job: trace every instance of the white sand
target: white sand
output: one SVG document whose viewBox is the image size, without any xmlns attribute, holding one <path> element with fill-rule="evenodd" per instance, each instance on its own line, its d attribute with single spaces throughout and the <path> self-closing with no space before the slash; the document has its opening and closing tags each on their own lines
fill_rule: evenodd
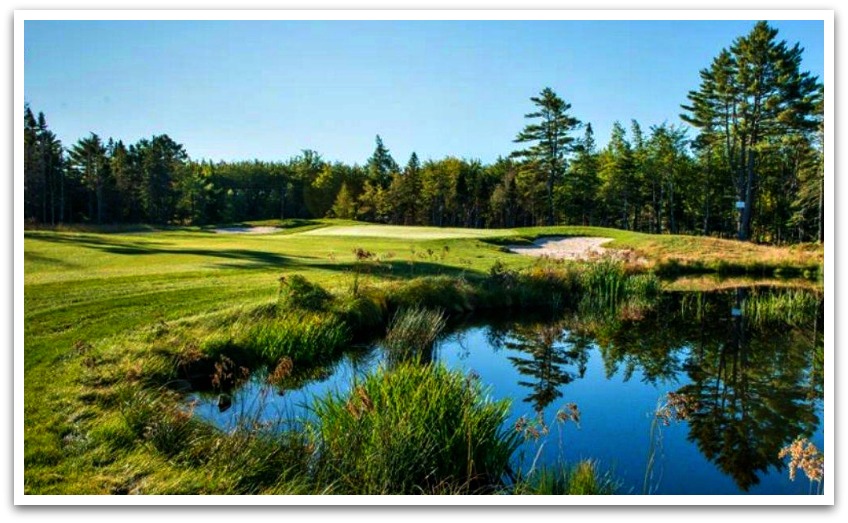
<svg viewBox="0 0 848 523">
<path fill-rule="evenodd" d="M 221 228 L 215 229 L 215 232 L 221 234 L 268 234 L 276 232 L 282 229 L 276 227 L 263 226 L 261 227 L 239 227 Z"/>
<path fill-rule="evenodd" d="M 602 255 L 606 250 L 601 245 L 613 240 L 609 238 L 579 237 L 545 237 L 534 241 L 533 246 L 519 245 L 513 245 L 509 246 L 510 251 L 524 255 L 540 257 L 545 256 L 558 259 L 570 259 L 574 260 L 585 259 L 595 255 Z"/>
</svg>

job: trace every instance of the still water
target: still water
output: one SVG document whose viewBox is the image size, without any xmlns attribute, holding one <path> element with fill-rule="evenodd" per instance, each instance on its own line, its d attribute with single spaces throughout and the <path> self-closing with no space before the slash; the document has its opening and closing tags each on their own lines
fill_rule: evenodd
<svg viewBox="0 0 848 523">
<path fill-rule="evenodd" d="M 514 460 L 525 470 L 536 465 L 592 459 L 620 483 L 620 494 L 807 494 L 817 489 L 800 471 L 792 482 L 785 462 L 777 454 L 797 437 L 806 437 L 823 451 L 822 385 L 823 361 L 822 318 L 820 305 L 809 315 L 778 307 L 768 315 L 751 305 L 782 291 L 739 289 L 731 292 L 666 294 L 652 306 L 603 314 L 576 312 L 544 317 L 470 319 L 456 326 L 435 345 L 430 358 L 481 380 L 493 399 L 509 398 L 513 402 L 507 431 L 518 426 L 526 437 Z M 266 384 L 261 372 L 233 394 L 232 406 L 222 411 L 214 395 L 194 394 L 195 414 L 227 430 L 246 418 L 263 421 L 309 419 L 314 397 L 349 390 L 354 380 L 386 363 L 379 342 L 372 347 L 350 353 L 286 391 Z M 682 399 L 675 409 L 667 409 L 669 399 Z M 579 411 L 579 421 L 560 413 L 573 413 Z"/>
</svg>

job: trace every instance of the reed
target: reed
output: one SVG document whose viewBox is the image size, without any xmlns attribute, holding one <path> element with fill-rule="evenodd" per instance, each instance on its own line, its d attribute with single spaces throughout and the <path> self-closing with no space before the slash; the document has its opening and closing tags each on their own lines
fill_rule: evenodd
<svg viewBox="0 0 848 523">
<path fill-rule="evenodd" d="M 239 344 L 246 352 L 259 355 L 264 362 L 272 365 L 284 357 L 290 358 L 295 364 L 304 363 L 316 364 L 326 360 L 346 347 L 350 341 L 350 333 L 344 322 L 334 315 L 307 313 L 300 314 L 288 314 L 274 320 L 261 322 L 249 329 Z"/>
<path fill-rule="evenodd" d="M 444 329 L 446 324 L 446 318 L 443 311 L 427 309 L 420 307 L 401 309 L 396 312 L 390 324 L 383 344 L 387 352 L 388 359 L 393 365 L 400 361 L 429 362 L 434 342 Z"/>
<path fill-rule="evenodd" d="M 372 374 L 347 394 L 331 394 L 316 401 L 314 407 L 318 420 L 316 427 L 320 449 L 320 463 L 323 479 L 333 481 L 337 493 L 386 494 L 411 494 L 440 492 L 469 493 L 491 492 L 500 485 L 519 441 L 516 433 L 503 429 L 510 404 L 505 401 L 491 402 L 477 381 L 442 366 L 401 364 L 390 371 L 385 367 Z"/>
<path fill-rule="evenodd" d="M 610 495 L 615 494 L 619 486 L 609 473 L 600 473 L 596 460 L 584 460 L 570 467 L 563 464 L 538 468 L 530 475 L 517 481 L 513 488 L 513 494 L 532 495 Z"/>
</svg>

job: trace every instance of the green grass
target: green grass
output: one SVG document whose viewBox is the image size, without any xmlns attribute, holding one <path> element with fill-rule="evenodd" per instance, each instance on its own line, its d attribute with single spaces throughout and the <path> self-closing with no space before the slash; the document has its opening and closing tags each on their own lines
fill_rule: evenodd
<svg viewBox="0 0 848 523">
<path fill-rule="evenodd" d="M 400 309 L 396 312 L 389 325 L 387 334 L 383 342 L 388 354 L 389 361 L 394 362 L 404 361 L 423 362 L 431 360 L 428 356 L 437 338 L 446 327 L 446 319 L 442 310 L 430 310 L 419 307 Z"/>
<path fill-rule="evenodd" d="M 502 251 L 503 243 L 518 243 L 544 235 L 588 235 L 614 238 L 606 247 L 632 249 L 647 260 L 648 269 L 675 263 L 689 267 L 751 267 L 784 267 L 793 270 L 821 266 L 821 247 L 772 248 L 700 238 L 646 235 L 608 229 L 568 227 L 483 231 L 430 228 L 394 228 L 330 220 L 255 224 L 285 226 L 282 231 L 267 235 L 229 235 L 198 228 L 117 227 L 107 230 L 82 227 L 24 231 L 24 351 L 24 429 L 25 491 L 31 493 L 192 492 L 235 491 L 242 485 L 227 472 L 218 483 L 200 468 L 185 468 L 134 432 L 121 414 L 121 385 L 151 389 L 178 378 L 178 371 L 207 356 L 224 354 L 252 329 L 265 324 L 268 343 L 263 345 L 269 359 L 292 352 L 299 331 L 287 317 L 301 303 L 285 294 L 305 292 L 314 298 L 312 313 L 321 316 L 320 325 L 330 316 L 347 326 L 351 339 L 361 339 L 384 327 L 395 309 L 419 305 L 443 309 L 450 314 L 487 307 L 553 306 L 581 285 L 574 273 L 551 270 L 551 263 Z M 332 293 L 332 299 L 306 288 L 280 290 L 280 276 L 291 282 L 296 274 Z M 338 349 L 344 334 L 327 334 L 327 355 Z M 364 248 L 376 255 L 366 262 L 357 261 L 354 249 Z M 285 491 L 286 485 L 263 484 L 263 492 Z M 355 278 L 359 278 L 357 296 L 350 293 Z M 364 226 L 368 236 L 350 235 Z M 289 488 L 305 488 L 295 481 Z"/>
<path fill-rule="evenodd" d="M 477 381 L 469 379 L 458 371 L 451 371 L 440 365 L 399 364 L 390 371 L 384 368 L 368 376 L 346 396 L 332 395 L 318 400 L 315 406 L 322 445 L 322 465 L 339 493 L 394 494 L 447 493 L 488 493 L 502 487 L 511 457 L 520 442 L 516 433 L 504 428 L 509 406 L 507 401 L 492 402 L 485 399 L 485 392 Z"/>
</svg>

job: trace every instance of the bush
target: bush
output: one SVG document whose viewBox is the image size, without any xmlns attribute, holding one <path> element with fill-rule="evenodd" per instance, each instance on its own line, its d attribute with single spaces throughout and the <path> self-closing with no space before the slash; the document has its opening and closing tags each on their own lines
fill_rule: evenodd
<svg viewBox="0 0 848 523">
<path fill-rule="evenodd" d="M 381 293 L 370 290 L 366 293 L 361 293 L 357 296 L 348 297 L 337 303 L 334 309 L 335 314 L 348 326 L 354 339 L 366 338 L 381 330 L 385 324 L 387 306 L 385 298 Z"/>
<path fill-rule="evenodd" d="M 443 366 L 426 366 L 403 364 L 390 371 L 382 367 L 345 395 L 332 394 L 317 401 L 314 406 L 318 421 L 316 427 L 321 443 L 321 465 L 327 481 L 335 481 L 339 493 L 382 494 L 410 494 L 439 492 L 468 493 L 488 492 L 500 485 L 510 458 L 519 443 L 516 432 L 503 430 L 509 406 L 507 401 L 491 402 L 486 400 L 478 382 Z"/>
</svg>

